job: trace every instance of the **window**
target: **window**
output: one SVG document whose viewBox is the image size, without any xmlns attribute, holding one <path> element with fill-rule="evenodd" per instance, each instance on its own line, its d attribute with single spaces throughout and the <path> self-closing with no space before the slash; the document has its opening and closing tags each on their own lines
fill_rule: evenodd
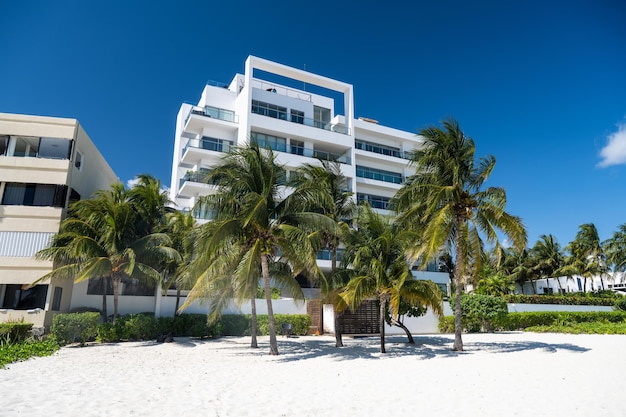
<svg viewBox="0 0 626 417">
<path fill-rule="evenodd" d="M 302 111 L 291 109 L 291 122 L 302 124 L 304 124 L 304 112 Z"/>
<path fill-rule="evenodd" d="M 61 185 L 37 184 L 11 183 L 6 183 L 6 185 L 2 201 L 3 205 L 43 206 L 58 207 L 64 207 L 67 193 L 67 186 Z"/>
<path fill-rule="evenodd" d="M 403 180 L 402 175 L 403 174 L 383 170 L 367 167 L 356 165 L 356 173 L 357 177 L 367 178 L 382 181 L 398 184 L 401 184 Z"/>
<path fill-rule="evenodd" d="M 120 287 L 120 295 L 127 296 L 152 296 L 155 294 L 156 284 L 153 282 L 141 282 L 137 279 L 129 278 L 123 278 Z M 88 295 L 102 295 L 103 287 L 102 278 L 93 278 L 89 280 L 87 292 Z M 107 295 L 113 295 L 113 290 L 111 281 L 109 278 L 106 285 L 107 287 Z"/>
<path fill-rule="evenodd" d="M 402 158 L 402 154 L 399 148 L 392 147 L 384 145 L 381 145 L 357 139 L 355 141 L 355 148 L 358 149 L 380 154 L 385 155 L 393 156 L 398 158 Z"/>
<path fill-rule="evenodd" d="M 50 138 L 42 137 L 39 143 L 39 151 L 37 156 L 41 158 L 60 159 L 69 159 L 71 150 L 72 141 L 67 139 Z"/>
<path fill-rule="evenodd" d="M 54 288 L 53 299 L 51 309 L 53 311 L 60 311 L 61 307 L 62 293 L 62 287 L 56 287 Z"/>
<path fill-rule="evenodd" d="M 0 155 L 7 155 L 9 140 L 9 136 L 5 136 L 7 135 L 3 136 L 0 136 Z"/>
<path fill-rule="evenodd" d="M 44 309 L 48 286 L 49 285 L 38 285 L 32 286 L 17 284 L 7 284 L 5 288 L 5 295 L 0 308 L 20 310 L 28 310 L 37 308 Z"/>
<path fill-rule="evenodd" d="M 75 156 L 74 165 L 78 170 L 82 170 L 83 162 L 83 157 L 82 153 L 77 150 Z"/>
<path fill-rule="evenodd" d="M 290 142 L 291 146 L 290 147 L 290 152 L 291 154 L 300 155 L 304 155 L 304 142 L 292 139 Z"/>
<path fill-rule="evenodd" d="M 24 157 L 36 157 L 39 147 L 39 137 L 29 137 L 15 136 L 14 139 L 16 144 L 15 149 L 13 156 Z"/>
<path fill-rule="evenodd" d="M 266 116 L 283 120 L 287 120 L 287 108 L 268 103 L 263 102 L 256 100 L 252 100 L 252 107 L 251 112 L 256 114 L 260 114 Z"/>
<path fill-rule="evenodd" d="M 252 136 L 252 141 L 257 143 L 261 148 L 266 148 L 268 147 L 275 151 L 286 152 L 287 145 L 286 144 L 286 138 L 278 137 L 271 135 L 253 132 L 251 136 Z"/>
<path fill-rule="evenodd" d="M 330 121 L 330 109 L 325 108 L 317 106 L 314 106 L 314 126 L 320 128 L 324 128 Z"/>
<path fill-rule="evenodd" d="M 390 198 L 381 196 L 371 195 L 367 194 L 357 193 L 357 202 L 360 203 L 364 201 L 368 203 L 372 208 L 383 209 L 387 210 L 389 205 Z"/>
</svg>

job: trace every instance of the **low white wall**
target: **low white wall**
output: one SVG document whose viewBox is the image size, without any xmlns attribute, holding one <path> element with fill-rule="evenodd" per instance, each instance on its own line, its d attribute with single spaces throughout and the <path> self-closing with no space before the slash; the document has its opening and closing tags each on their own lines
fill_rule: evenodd
<svg viewBox="0 0 626 417">
<path fill-rule="evenodd" d="M 276 314 L 306 314 L 306 303 L 302 301 L 295 302 L 291 299 L 276 299 L 272 301 L 273 312 Z M 174 316 L 176 298 L 171 296 L 166 297 L 161 297 L 160 304 L 160 316 Z M 248 301 L 239 306 L 233 302 L 223 311 L 223 314 L 251 314 L 251 309 L 250 302 Z M 200 301 L 196 301 L 183 311 L 183 313 L 206 314 L 209 312 L 207 303 L 203 303 Z M 262 315 L 267 314 L 267 304 L 265 299 L 256 299 L 256 313 Z M 185 297 L 181 297 L 180 306 L 185 302 Z"/>
</svg>

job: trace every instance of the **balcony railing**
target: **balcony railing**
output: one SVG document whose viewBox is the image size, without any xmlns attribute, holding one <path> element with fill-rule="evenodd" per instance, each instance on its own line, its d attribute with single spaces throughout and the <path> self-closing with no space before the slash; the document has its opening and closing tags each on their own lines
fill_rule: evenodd
<svg viewBox="0 0 626 417">
<path fill-rule="evenodd" d="M 194 182 L 199 183 L 207 183 L 207 176 L 209 172 L 208 170 L 204 170 L 200 171 L 189 171 L 180 179 L 179 184 L 180 189 L 186 181 Z"/>
<path fill-rule="evenodd" d="M 399 150 L 401 149 L 375 144 L 370 142 L 359 140 L 355 140 L 355 149 L 364 150 L 370 152 L 394 157 L 404 159 L 410 160 L 412 157 L 412 152 Z"/>
<path fill-rule="evenodd" d="M 233 145 L 233 142 L 231 141 L 220 139 L 207 137 L 203 137 L 200 139 L 188 139 L 187 143 L 183 149 L 183 156 L 189 147 L 194 148 L 201 149 L 218 152 L 222 152 L 227 153 Z"/>
<path fill-rule="evenodd" d="M 379 196 L 359 193 L 357 193 L 357 203 L 366 202 L 373 208 L 387 210 L 389 209 L 390 199 L 391 198 Z"/>
<path fill-rule="evenodd" d="M 324 151 L 307 148 L 300 146 L 295 146 L 272 142 L 267 142 L 259 141 L 259 146 L 264 147 L 268 146 L 274 151 L 290 153 L 290 154 L 330 161 L 333 162 L 337 162 L 348 165 L 351 165 L 351 157 L 346 154 L 342 155 Z"/>
<path fill-rule="evenodd" d="M 350 134 L 349 128 L 331 123 L 309 118 L 296 114 L 291 114 L 287 111 L 273 108 L 269 108 L 253 104 L 251 110 L 252 113 L 290 122 L 303 125 L 347 135 Z"/>
<path fill-rule="evenodd" d="M 401 184 L 403 181 L 403 175 L 398 173 L 391 172 L 372 168 L 357 166 L 356 169 L 356 176 L 358 177 L 372 179 L 392 183 L 397 184 Z"/>
<path fill-rule="evenodd" d="M 211 118 L 222 120 L 229 122 L 238 123 L 238 117 L 233 111 L 215 107 L 209 106 L 202 107 L 194 106 L 190 110 L 185 120 L 185 126 L 187 122 L 192 115 L 198 115 Z"/>
</svg>

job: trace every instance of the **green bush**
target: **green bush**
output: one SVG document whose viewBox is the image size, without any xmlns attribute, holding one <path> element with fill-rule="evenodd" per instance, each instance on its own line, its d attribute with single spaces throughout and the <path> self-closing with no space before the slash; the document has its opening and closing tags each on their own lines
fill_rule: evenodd
<svg viewBox="0 0 626 417">
<path fill-rule="evenodd" d="M 145 314 L 132 314 L 124 318 L 124 339 L 129 340 L 147 340 L 156 338 L 159 333 L 159 326 L 158 322 L 153 315 Z"/>
<path fill-rule="evenodd" d="M 461 296 L 462 328 L 468 332 L 490 331 L 504 319 L 508 313 L 507 304 L 503 298 L 489 295 L 471 294 L 465 294 Z M 439 324 L 439 330 L 444 333 L 450 333 L 454 332 L 454 319 L 450 322 L 445 318 L 441 318 Z M 454 297 L 451 296 L 450 305 L 454 307 Z"/>
<path fill-rule="evenodd" d="M 100 314 L 95 312 L 86 312 L 84 313 L 77 313 L 59 314 L 54 316 L 51 331 L 57 341 L 61 345 L 77 342 L 84 346 L 85 342 L 97 336 L 97 330 L 100 319 Z"/>
<path fill-rule="evenodd" d="M 238 315 L 230 314 L 228 315 L 223 315 L 220 320 L 221 326 L 221 334 L 225 336 L 237 336 L 250 335 L 251 321 L 251 315 Z M 257 320 L 258 322 L 258 315 Z"/>
<path fill-rule="evenodd" d="M 626 297 L 619 300 L 615 301 L 614 305 L 614 309 L 618 311 L 626 311 Z"/>
<path fill-rule="evenodd" d="M 16 322 L 8 322 L 6 323 L 0 323 L 0 344 L 10 344 L 22 342 L 28 338 L 33 325 L 32 323 Z"/>
<path fill-rule="evenodd" d="M 540 295 L 508 294 L 503 297 L 508 303 L 525 304 L 545 304 L 568 305 L 586 305 L 609 306 L 613 305 L 617 297 L 624 297 L 618 294 L 610 296 L 604 292 L 594 293 L 588 293 L 580 292 L 578 293 L 570 293 L 562 295 Z"/>
<path fill-rule="evenodd" d="M 203 338 L 210 337 L 216 337 L 220 335 L 220 324 L 209 325 L 207 322 L 207 316 L 203 314 L 183 314 L 172 317 L 164 317 L 154 318 L 154 316 L 148 313 L 134 314 L 117 317 L 116 324 L 110 323 L 103 323 L 98 326 L 98 341 L 103 342 L 114 342 L 126 340 L 143 340 L 156 339 L 159 334 L 166 334 L 170 333 L 176 337 L 187 336 Z"/>
<path fill-rule="evenodd" d="M 59 346 L 54 338 L 49 338 L 39 341 L 28 341 L 16 343 L 0 343 L 0 368 L 4 368 L 7 364 L 28 359 L 29 358 L 35 356 L 49 356 L 59 349 Z"/>
<path fill-rule="evenodd" d="M 213 324 L 209 324 L 207 321 L 207 315 L 203 314 L 189 314 L 185 313 L 172 317 L 161 317 L 158 319 L 159 333 L 170 333 L 174 336 L 188 336 L 204 338 L 207 337 L 218 337 L 221 333 L 221 323 Z"/>
<path fill-rule="evenodd" d="M 275 314 L 274 317 L 276 333 L 280 334 L 282 325 L 284 323 L 291 323 L 293 326 L 292 334 L 299 335 L 307 335 L 311 322 L 310 316 L 306 315 Z M 269 335 L 269 324 L 267 315 L 257 315 L 257 323 L 260 335 Z"/>
</svg>

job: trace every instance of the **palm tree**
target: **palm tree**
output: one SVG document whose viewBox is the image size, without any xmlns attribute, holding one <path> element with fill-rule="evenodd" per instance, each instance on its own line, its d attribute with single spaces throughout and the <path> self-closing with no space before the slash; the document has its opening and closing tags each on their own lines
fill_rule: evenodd
<svg viewBox="0 0 626 417">
<path fill-rule="evenodd" d="M 533 269 L 540 278 L 545 278 L 547 283 L 550 277 L 554 277 L 564 264 L 564 256 L 560 246 L 554 235 L 544 235 L 546 234 L 540 236 L 539 240 L 535 244 L 531 250 L 530 253 L 533 265 Z M 556 278 L 560 291 L 564 292 L 559 278 L 557 276 Z"/>
<path fill-rule="evenodd" d="M 247 147 L 233 148 L 207 176 L 208 181 L 218 187 L 217 192 L 206 197 L 204 203 L 217 214 L 215 220 L 205 225 L 197 240 L 195 257 L 190 268 L 191 273 L 198 278 L 190 293 L 186 304 L 198 298 L 216 294 L 210 288 L 211 275 L 219 277 L 222 283 L 232 280 L 233 295 L 247 293 L 250 298 L 254 297 L 259 281 L 259 272 L 262 279 L 266 297 L 270 335 L 270 354 L 277 355 L 278 350 L 272 305 L 270 278 L 270 265 L 279 260 L 290 263 L 292 280 L 303 271 L 313 277 L 319 277 L 321 273 L 317 267 L 313 243 L 302 225 L 307 224 L 312 230 L 315 223 L 318 229 L 328 227 L 328 217 L 315 213 L 290 211 L 290 207 L 297 207 L 288 197 L 282 200 L 279 185 L 285 170 L 276 163 L 274 153 L 269 149 L 261 149 L 253 140 Z"/>
<path fill-rule="evenodd" d="M 385 319 L 387 311 L 393 319 L 398 316 L 403 302 L 413 305 L 431 307 L 436 315 L 441 315 L 443 310 L 441 292 L 433 281 L 415 280 L 405 254 L 406 244 L 410 233 L 404 231 L 396 224 L 392 224 L 368 206 L 364 205 L 359 207 L 359 215 L 357 219 L 357 229 L 352 232 L 348 238 L 344 265 L 350 280 L 341 295 L 347 305 L 354 311 L 367 298 L 376 297 L 379 303 L 380 313 L 380 352 L 385 353 Z"/>
<path fill-rule="evenodd" d="M 453 248 L 455 253 L 455 335 L 454 350 L 463 351 L 460 296 L 465 277 L 470 274 L 469 265 L 480 268 L 483 249 L 483 238 L 499 247 L 498 231 L 502 232 L 517 249 L 526 246 L 526 232 L 520 218 L 511 215 L 506 212 L 506 191 L 502 188 L 490 187 L 483 190 L 483 185 L 490 175 L 495 165 L 495 159 L 492 155 L 475 162 L 475 142 L 463 133 L 455 120 L 442 121 L 443 128 L 427 127 L 419 133 L 425 138 L 422 148 L 414 152 L 412 162 L 416 167 L 416 174 L 407 179 L 394 201 L 400 214 L 400 221 L 420 234 L 422 243 L 412 248 L 410 252 L 411 259 L 420 259 L 425 262 L 436 257 L 444 248 Z"/>
<path fill-rule="evenodd" d="M 322 282 L 322 289 L 325 295 L 325 300 L 333 306 L 336 347 L 343 347 L 342 335 L 339 323 L 340 315 L 339 311 L 343 308 L 343 300 L 339 295 L 347 282 L 342 281 L 342 275 L 336 274 L 338 262 L 338 252 L 342 239 L 349 231 L 349 223 L 352 218 L 355 207 L 352 192 L 348 191 L 349 187 L 348 181 L 341 171 L 339 163 L 322 160 L 319 165 L 306 164 L 297 169 L 297 174 L 288 184 L 294 188 L 292 201 L 302 205 L 301 210 L 319 213 L 328 217 L 337 225 L 331 230 L 321 229 L 313 237 L 320 242 L 320 249 L 328 249 L 331 255 L 331 270 L 328 278 Z"/>
<path fill-rule="evenodd" d="M 136 182 L 128 192 L 128 198 L 139 215 L 137 218 L 138 223 L 137 229 L 140 234 L 150 234 L 159 231 L 167 222 L 167 216 L 177 211 L 173 207 L 173 202 L 169 199 L 167 191 L 163 189 L 160 180 L 148 174 L 141 174 L 136 177 Z"/>
<path fill-rule="evenodd" d="M 156 267 L 161 261 L 179 261 L 179 254 L 169 246 L 170 240 L 166 234 L 156 234 L 142 235 L 138 233 L 135 208 L 128 198 L 127 192 L 122 184 L 113 184 L 112 190 L 98 191 L 92 199 L 79 201 L 73 204 L 71 209 L 72 215 L 61 223 L 60 231 L 54 238 L 51 246 L 37 253 L 36 258 L 56 261 L 55 269 L 41 278 L 36 282 L 55 277 L 70 278 L 77 282 L 93 278 L 110 278 L 113 289 L 114 313 L 113 322 L 117 320 L 118 310 L 119 286 L 123 279 L 132 279 L 159 281 L 161 276 Z"/>
<path fill-rule="evenodd" d="M 579 275 L 583 277 L 583 291 L 587 292 L 587 279 L 593 279 L 594 276 L 599 275 L 602 287 L 604 290 L 603 276 L 607 270 L 606 257 L 602 247 L 597 229 L 593 223 L 579 225 L 579 230 L 574 240 L 570 242 L 567 248 L 570 254 L 567 258 L 564 266 L 558 270 L 558 273 L 571 277 L 575 275 Z"/>
<path fill-rule="evenodd" d="M 619 227 L 617 231 L 613 233 L 612 237 L 603 242 L 602 245 L 606 254 L 608 263 L 613 266 L 614 271 L 626 271 L 626 222 Z"/>
</svg>

